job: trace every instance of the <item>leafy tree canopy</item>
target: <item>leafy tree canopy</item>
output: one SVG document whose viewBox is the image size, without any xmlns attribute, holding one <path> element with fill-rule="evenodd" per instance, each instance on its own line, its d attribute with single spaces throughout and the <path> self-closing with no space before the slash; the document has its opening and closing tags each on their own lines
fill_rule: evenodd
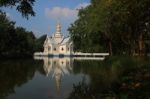
<svg viewBox="0 0 150 99">
<path fill-rule="evenodd" d="M 22 15 L 24 17 L 28 19 L 29 15 L 34 16 L 35 16 L 35 12 L 33 10 L 33 5 L 35 1 L 36 0 L 0 0 L 0 7 L 16 7 L 16 10 L 20 12 Z"/>
<path fill-rule="evenodd" d="M 43 46 L 42 46 L 44 41 L 45 40 L 43 40 L 45 36 L 42 36 L 41 39 L 37 39 L 33 33 L 32 31 L 27 31 L 25 28 L 21 27 L 15 27 L 15 22 L 14 22 L 10 20 L 6 17 L 6 13 L 2 12 L 0 12 L 0 46 L 1 44 L 0 51 L 0 59 L 1 57 L 5 58 L 4 57 L 8 58 L 12 58 L 17 57 L 15 58 L 22 57 L 30 57 L 34 55 L 32 54 L 36 51 L 42 51 Z"/>
<path fill-rule="evenodd" d="M 75 46 L 75 50 L 79 51 L 80 50 L 86 52 L 108 52 L 111 54 L 112 52 L 116 54 L 126 54 L 130 55 L 136 53 L 144 53 L 146 49 L 149 49 L 149 47 L 144 47 L 146 46 L 146 42 L 149 42 L 148 39 L 145 43 L 145 38 L 147 38 L 149 34 L 150 26 L 150 0 L 122 0 L 124 1 L 118 0 L 91 0 L 91 5 L 90 5 L 85 8 L 80 9 L 78 14 L 78 18 L 68 29 L 74 42 Z M 147 44 L 147 46 L 150 46 L 148 43 Z"/>
</svg>

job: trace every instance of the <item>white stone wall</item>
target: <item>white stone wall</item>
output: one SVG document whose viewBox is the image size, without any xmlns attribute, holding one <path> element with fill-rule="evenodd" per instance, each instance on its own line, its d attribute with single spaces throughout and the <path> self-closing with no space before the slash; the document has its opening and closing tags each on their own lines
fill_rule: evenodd
<svg viewBox="0 0 150 99">
<path fill-rule="evenodd" d="M 71 44 L 65 45 L 67 44 L 61 45 L 55 45 L 49 44 L 47 43 L 44 47 L 44 51 L 45 53 L 54 54 L 72 54 L 73 52 L 73 45 Z"/>
<path fill-rule="evenodd" d="M 46 46 L 48 45 L 44 46 L 44 53 L 48 53 L 48 46 Z"/>
<path fill-rule="evenodd" d="M 67 46 L 66 54 L 67 53 L 68 54 L 72 54 L 73 52 L 73 46 L 70 42 Z"/>
<path fill-rule="evenodd" d="M 60 43 L 63 39 L 62 36 L 60 37 L 55 37 L 55 41 L 56 43 Z"/>
<path fill-rule="evenodd" d="M 59 53 L 61 54 L 65 54 L 66 52 L 66 45 L 61 45 L 59 48 Z"/>
<path fill-rule="evenodd" d="M 53 45 L 52 52 L 52 54 L 58 54 L 59 52 L 59 46 L 57 45 Z"/>
<path fill-rule="evenodd" d="M 55 54 L 65 54 L 69 55 L 73 53 L 73 46 L 72 42 L 65 42 L 67 43 L 62 45 L 58 43 L 54 44 L 56 45 L 52 44 L 49 40 L 48 42 L 49 39 L 46 39 L 44 45 L 43 44 L 44 48 L 44 53 Z M 57 40 L 60 41 L 58 40 L 60 39 L 56 38 L 53 40 Z"/>
<path fill-rule="evenodd" d="M 48 46 L 48 53 L 52 53 L 52 45 L 50 43 Z"/>
</svg>

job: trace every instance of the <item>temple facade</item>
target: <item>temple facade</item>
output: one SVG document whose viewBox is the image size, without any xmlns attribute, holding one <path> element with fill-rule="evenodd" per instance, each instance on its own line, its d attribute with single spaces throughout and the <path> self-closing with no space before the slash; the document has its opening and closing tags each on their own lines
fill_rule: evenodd
<svg viewBox="0 0 150 99">
<path fill-rule="evenodd" d="M 50 36 L 47 36 L 43 46 L 44 46 L 44 53 L 47 53 L 49 55 L 72 55 L 73 53 L 73 43 L 70 38 L 68 35 L 68 37 L 64 37 L 62 33 L 61 32 L 61 24 L 59 23 L 57 23 L 56 27 L 56 31 L 53 35 L 49 37 Z"/>
</svg>

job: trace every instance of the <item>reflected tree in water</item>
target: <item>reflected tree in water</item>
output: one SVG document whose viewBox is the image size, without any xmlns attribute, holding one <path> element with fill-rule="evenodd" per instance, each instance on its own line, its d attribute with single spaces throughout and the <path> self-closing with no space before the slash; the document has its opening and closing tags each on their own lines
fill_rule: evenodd
<svg viewBox="0 0 150 99">
<path fill-rule="evenodd" d="M 84 98 L 88 99 L 92 99 L 92 95 L 93 96 L 91 92 L 91 90 L 89 86 L 86 82 L 86 80 L 84 76 L 82 80 L 82 81 L 77 84 L 79 85 L 75 85 L 74 83 L 73 87 L 73 91 L 70 93 L 70 97 L 67 99 L 86 99 Z"/>
<path fill-rule="evenodd" d="M 14 94 L 15 92 L 15 88 L 21 86 L 26 83 L 30 80 L 31 80 L 34 75 L 36 70 L 37 70 L 42 73 L 44 71 L 42 71 L 40 66 L 41 64 L 41 62 L 39 62 L 37 63 L 31 60 L 18 60 L 20 61 L 16 60 L 18 61 L 5 61 L 0 63 L 0 99 L 4 99 L 10 94 Z"/>
<path fill-rule="evenodd" d="M 126 57 L 116 57 L 112 57 L 102 62 L 86 61 L 75 61 L 75 64 L 78 65 L 75 69 L 74 67 L 75 74 L 76 73 L 82 72 L 90 76 L 91 80 L 90 84 L 86 84 L 86 81 L 84 80 L 81 82 L 73 86 L 73 89 L 69 97 L 69 99 L 146 99 L 150 98 L 150 69 L 149 65 L 150 65 L 149 61 L 138 60 L 138 59 Z"/>
</svg>

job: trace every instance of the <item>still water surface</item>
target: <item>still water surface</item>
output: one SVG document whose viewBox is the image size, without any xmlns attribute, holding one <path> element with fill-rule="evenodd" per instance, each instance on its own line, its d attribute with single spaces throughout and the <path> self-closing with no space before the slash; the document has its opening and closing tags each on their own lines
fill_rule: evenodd
<svg viewBox="0 0 150 99">
<path fill-rule="evenodd" d="M 115 57 L 104 60 L 106 61 L 94 60 L 75 60 L 72 58 L 44 58 L 40 60 L 20 60 L 6 61 L 0 62 L 0 99 L 101 99 L 130 99 L 146 99 L 150 98 L 150 64 L 149 59 L 145 60 L 130 58 L 122 58 Z"/>
</svg>

